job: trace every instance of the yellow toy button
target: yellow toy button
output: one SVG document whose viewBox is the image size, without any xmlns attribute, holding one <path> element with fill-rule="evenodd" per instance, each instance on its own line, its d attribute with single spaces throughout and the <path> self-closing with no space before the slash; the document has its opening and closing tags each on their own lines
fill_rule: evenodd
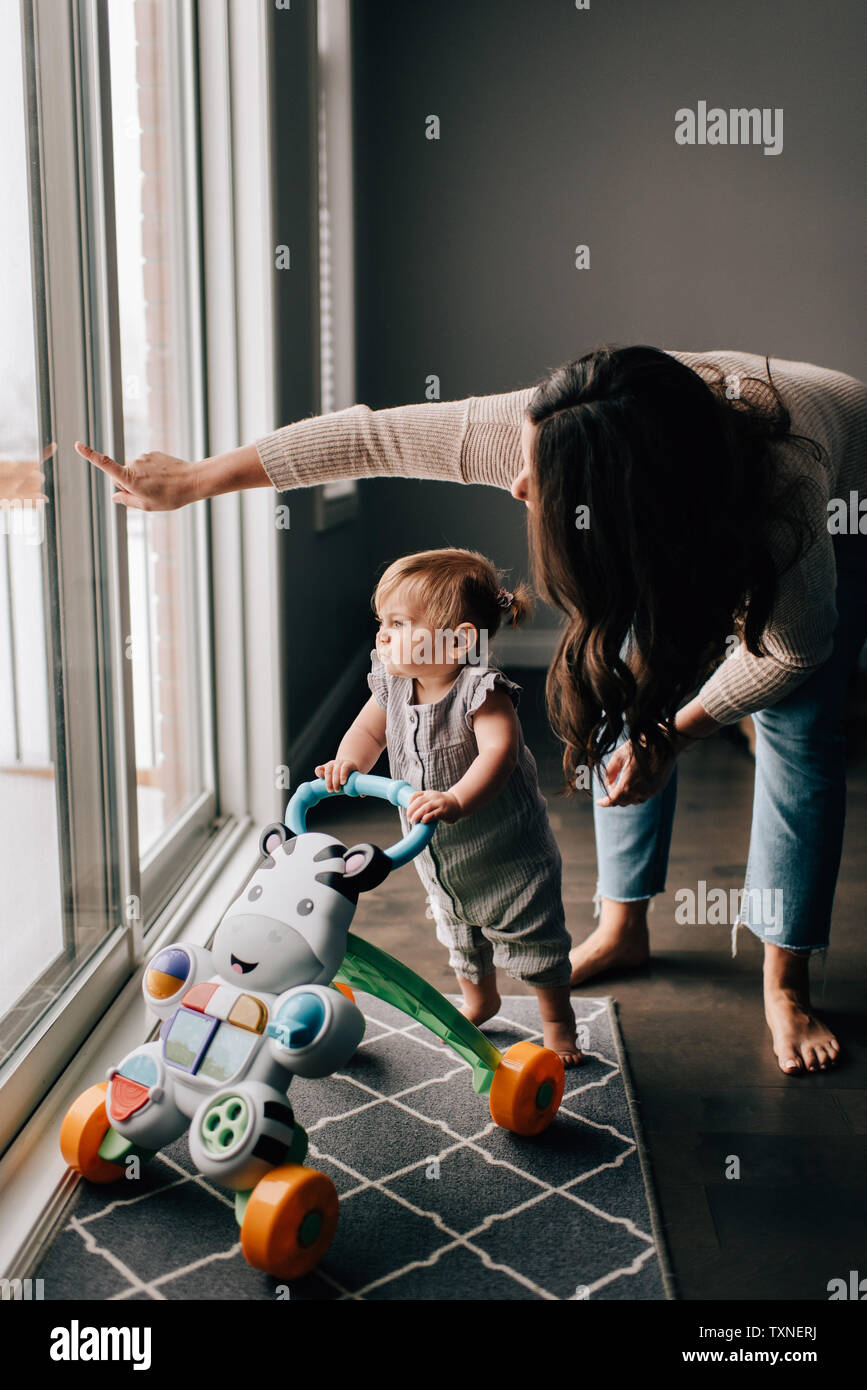
<svg viewBox="0 0 867 1390">
<path fill-rule="evenodd" d="M 267 1020 L 267 1012 L 263 1003 L 253 996 L 242 993 L 234 1004 L 228 1016 L 228 1021 L 242 1028 L 258 1033 L 263 1033 Z"/>
</svg>

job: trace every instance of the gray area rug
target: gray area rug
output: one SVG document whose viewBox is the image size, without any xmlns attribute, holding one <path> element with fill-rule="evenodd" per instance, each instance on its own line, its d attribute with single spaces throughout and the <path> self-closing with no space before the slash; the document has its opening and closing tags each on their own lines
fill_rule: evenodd
<svg viewBox="0 0 867 1390">
<path fill-rule="evenodd" d="M 317 1271 L 287 1286 L 248 1266 L 241 1254 L 231 1195 L 194 1173 L 185 1136 L 144 1166 L 139 1180 L 100 1188 L 80 1181 L 62 1226 L 37 1271 L 48 1300 L 314 1300 L 650 1300 L 671 1297 L 671 1282 L 613 1003 L 609 998 L 573 997 L 576 1016 L 585 1029 L 586 1064 L 568 1073 L 562 1108 L 549 1129 L 537 1138 L 516 1137 L 492 1124 L 485 1099 L 472 1092 L 469 1067 L 425 1030 L 383 1002 L 359 992 L 356 999 L 369 1021 L 365 1037 L 349 1068 L 326 1080 L 292 1082 L 292 1106 L 311 1137 L 307 1163 L 331 1176 L 340 1195 L 340 1218 L 333 1244 Z M 523 1037 L 541 1043 L 536 1001 L 513 995 L 485 1031 L 502 1051 Z"/>
</svg>

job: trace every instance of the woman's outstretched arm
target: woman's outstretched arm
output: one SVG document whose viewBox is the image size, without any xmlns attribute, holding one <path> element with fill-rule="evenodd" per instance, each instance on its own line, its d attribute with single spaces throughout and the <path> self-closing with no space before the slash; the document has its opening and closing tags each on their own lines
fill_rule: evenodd
<svg viewBox="0 0 867 1390">
<path fill-rule="evenodd" d="M 151 511 L 175 509 L 201 499 L 248 488 L 272 486 L 278 490 L 316 485 L 332 480 L 387 476 L 494 485 L 508 490 L 522 467 L 521 426 L 534 387 L 451 402 L 428 402 L 375 410 L 360 404 L 333 413 L 305 418 L 264 436 L 249 445 L 193 463 L 158 452 L 145 453 L 125 467 L 83 443 L 76 443 L 76 450 L 118 484 L 112 500 L 124 506 Z"/>
<path fill-rule="evenodd" d="M 522 467 L 521 426 L 534 387 L 509 392 L 446 402 L 430 402 L 373 410 L 362 403 L 328 415 L 298 421 L 255 441 L 263 467 L 278 490 L 345 478 L 390 476 L 492 485 L 508 489 Z"/>
</svg>

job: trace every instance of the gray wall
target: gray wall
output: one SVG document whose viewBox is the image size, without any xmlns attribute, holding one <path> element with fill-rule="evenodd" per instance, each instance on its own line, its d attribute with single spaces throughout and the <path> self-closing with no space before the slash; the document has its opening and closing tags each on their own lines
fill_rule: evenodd
<svg viewBox="0 0 867 1390">
<path fill-rule="evenodd" d="M 546 368 L 604 342 L 646 342 L 680 350 L 741 349 L 819 363 L 867 378 L 863 253 L 867 115 L 863 74 L 863 0 L 738 0 L 719 6 L 694 0 L 592 0 L 589 11 L 577 11 L 568 0 L 354 0 L 359 399 L 376 408 L 423 399 L 427 374 L 440 375 L 444 400 L 530 385 Z M 446 543 L 474 545 L 517 572 L 526 572 L 523 508 L 493 489 L 392 481 L 364 485 L 370 571 L 398 552 Z M 677 146 L 674 112 L 701 99 L 710 105 L 784 108 L 783 152 L 772 157 L 751 146 Z M 573 269 L 573 247 L 590 244 L 591 269 Z M 441 140 L 425 139 L 425 116 L 440 116 Z"/>
</svg>

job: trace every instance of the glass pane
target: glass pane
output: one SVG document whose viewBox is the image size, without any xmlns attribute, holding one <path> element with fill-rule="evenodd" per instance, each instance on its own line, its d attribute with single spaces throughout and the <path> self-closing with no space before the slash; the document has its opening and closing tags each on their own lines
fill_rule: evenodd
<svg viewBox="0 0 867 1390">
<path fill-rule="evenodd" d="M 0 224 L 0 302 L 3 306 L 3 332 L 0 336 L 0 882 L 3 886 L 0 914 L 0 1061 L 57 992 L 47 973 L 65 953 L 49 657 L 44 596 L 46 499 L 43 489 L 35 354 L 20 9 L 18 0 L 0 0 L 0 185 L 4 188 L 5 208 Z"/>
<path fill-rule="evenodd" d="M 161 451 L 183 458 L 193 457 L 197 446 L 192 405 L 201 389 L 191 368 L 194 314 L 190 301 L 187 253 L 188 200 L 193 193 L 183 168 L 183 87 L 189 77 L 179 55 L 178 5 L 172 0 L 111 0 L 109 26 L 125 455 L 128 462 L 145 452 Z M 193 506 L 179 512 L 158 514 L 127 509 L 131 627 L 128 655 L 132 659 L 140 853 L 147 857 L 210 780 L 200 715 L 204 691 L 200 610 L 200 520 Z"/>
</svg>

